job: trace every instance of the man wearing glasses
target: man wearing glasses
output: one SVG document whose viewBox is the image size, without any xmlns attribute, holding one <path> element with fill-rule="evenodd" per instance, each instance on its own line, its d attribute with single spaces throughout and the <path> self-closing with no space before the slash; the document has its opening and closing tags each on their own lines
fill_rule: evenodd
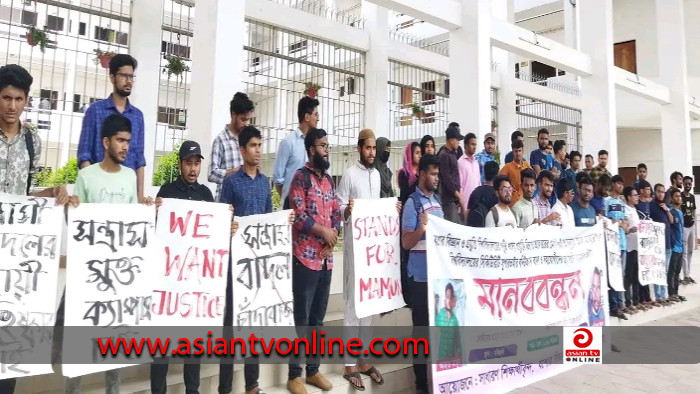
<svg viewBox="0 0 700 394">
<path fill-rule="evenodd" d="M 493 183 L 496 195 L 498 199 L 498 203 L 490 210 L 485 219 L 485 227 L 501 227 L 510 226 L 516 229 L 517 225 L 515 218 L 510 208 L 510 205 L 513 193 L 513 189 L 509 178 L 503 175 L 499 175 L 494 178 Z"/>
<path fill-rule="evenodd" d="M 560 178 L 560 179 L 557 185 L 557 196 L 558 200 L 552 208 L 554 212 L 558 213 L 560 217 L 560 221 L 562 228 L 576 227 L 574 213 L 572 209 L 569 205 L 573 202 L 574 196 L 574 186 L 568 178 Z"/>
<path fill-rule="evenodd" d="M 317 127 L 320 118 L 318 110 L 319 100 L 305 96 L 298 102 L 298 115 L 299 125 L 297 129 L 285 137 L 280 144 L 277 153 L 273 169 L 273 182 L 280 197 L 283 204 L 284 210 L 290 207 L 288 199 L 290 185 L 296 171 L 305 165 L 308 158 L 304 142 L 305 137 L 310 129 Z"/>
<path fill-rule="evenodd" d="M 137 176 L 137 193 L 139 202 L 144 203 L 144 169 L 146 162 L 144 151 L 144 122 L 143 113 L 129 102 L 128 97 L 132 90 L 135 79 L 134 71 L 137 67 L 137 60 L 128 54 L 117 54 L 110 60 L 109 69 L 109 78 L 113 88 L 112 94 L 105 99 L 96 102 L 89 106 L 83 120 L 77 155 L 78 162 L 81 169 L 96 163 L 101 163 L 105 155 L 102 141 L 101 130 L 104 119 L 113 114 L 119 114 L 129 119 L 132 126 L 128 155 L 123 165 L 134 170 Z"/>
</svg>

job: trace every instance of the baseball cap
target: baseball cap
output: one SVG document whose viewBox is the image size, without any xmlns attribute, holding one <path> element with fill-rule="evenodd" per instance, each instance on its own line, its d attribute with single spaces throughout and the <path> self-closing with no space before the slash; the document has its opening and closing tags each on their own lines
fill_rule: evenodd
<svg viewBox="0 0 700 394">
<path fill-rule="evenodd" d="M 198 156 L 202 159 L 204 159 L 201 153 L 201 147 L 197 142 L 188 140 L 183 143 L 180 148 L 179 153 L 179 161 L 194 155 Z"/>
<path fill-rule="evenodd" d="M 446 131 L 446 139 L 450 139 L 455 138 L 460 141 L 464 139 L 464 136 L 462 136 L 460 131 L 457 127 L 451 126 L 453 127 L 448 127 Z"/>
<path fill-rule="evenodd" d="M 484 142 L 489 139 L 493 139 L 495 143 L 496 140 L 495 135 L 492 133 L 486 133 L 484 137 Z"/>
</svg>

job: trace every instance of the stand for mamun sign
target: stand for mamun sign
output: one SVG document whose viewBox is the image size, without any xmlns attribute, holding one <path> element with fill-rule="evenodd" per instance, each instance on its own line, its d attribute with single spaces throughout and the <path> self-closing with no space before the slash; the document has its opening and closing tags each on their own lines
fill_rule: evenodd
<svg viewBox="0 0 700 394">
<path fill-rule="evenodd" d="M 442 327 L 436 353 L 432 351 L 433 392 L 450 393 L 465 392 L 504 393 L 566 371 L 576 365 L 554 365 L 562 359 L 561 339 L 553 333 L 546 334 L 547 326 L 601 326 L 608 323 L 607 307 L 605 242 L 602 223 L 593 227 L 562 229 L 552 226 L 533 225 L 525 231 L 508 227 L 483 229 L 461 226 L 430 215 L 427 230 L 428 305 L 431 325 Z M 465 338 L 447 328 L 461 326 L 504 326 L 500 332 L 486 334 L 475 328 L 470 328 Z M 522 326 L 537 326 L 538 336 L 534 336 Z"/>
</svg>

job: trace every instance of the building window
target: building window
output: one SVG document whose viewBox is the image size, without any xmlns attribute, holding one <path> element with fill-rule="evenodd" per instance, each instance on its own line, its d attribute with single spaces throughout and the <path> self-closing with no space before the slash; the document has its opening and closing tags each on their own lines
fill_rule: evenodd
<svg viewBox="0 0 700 394">
<path fill-rule="evenodd" d="M 123 45 L 128 45 L 128 33 L 117 32 L 117 31 L 107 28 L 103 28 L 95 25 L 95 30 L 94 39 L 96 40 Z"/>
<path fill-rule="evenodd" d="M 82 111 L 81 110 L 82 106 L 82 102 L 81 100 L 82 98 L 80 94 L 75 94 L 74 93 L 72 106 L 73 112 L 84 112 Z"/>
<path fill-rule="evenodd" d="M 289 48 L 289 53 L 295 53 L 303 50 L 307 48 L 308 42 L 308 40 L 304 40 L 290 45 Z"/>
<path fill-rule="evenodd" d="M 253 58 L 252 58 L 250 62 L 251 66 L 251 67 L 255 67 L 260 65 L 260 57 L 258 56 Z"/>
<path fill-rule="evenodd" d="M 158 112 L 158 122 L 167 124 L 174 127 L 185 127 L 186 123 L 187 111 L 183 109 L 179 109 L 167 107 L 159 107 Z"/>
<path fill-rule="evenodd" d="M 161 43 L 161 52 L 169 55 L 173 55 L 182 58 L 186 59 L 190 59 L 190 53 L 191 47 L 182 45 L 163 41 Z"/>
<path fill-rule="evenodd" d="M 85 37 L 86 33 L 87 26 L 85 22 L 80 22 L 79 25 L 79 30 L 78 34 Z"/>
<path fill-rule="evenodd" d="M 63 31 L 64 29 L 64 19 L 60 17 L 49 15 L 46 20 L 46 27 L 48 30 L 59 31 Z"/>
<path fill-rule="evenodd" d="M 406 107 L 406 105 L 409 105 L 413 103 L 413 93 L 412 89 L 405 87 L 401 87 L 401 102 L 404 106 L 402 107 Z"/>
<path fill-rule="evenodd" d="M 21 13 L 21 23 L 24 25 L 36 26 L 38 17 L 38 14 L 34 12 L 28 11 L 23 10 Z"/>
<path fill-rule="evenodd" d="M 421 99 L 424 105 L 434 104 L 435 102 L 435 94 L 427 93 L 422 91 L 421 95 Z M 428 81 L 430 82 L 425 82 L 421 83 L 421 88 L 424 90 L 435 92 L 436 86 L 435 81 Z"/>
<path fill-rule="evenodd" d="M 49 90 L 45 89 L 40 89 L 40 98 L 39 109 L 46 110 L 57 110 L 58 95 L 58 91 Z"/>
<path fill-rule="evenodd" d="M 636 62 L 636 41 L 634 40 L 628 41 L 614 44 L 614 64 L 615 66 L 635 74 L 637 73 Z"/>
<path fill-rule="evenodd" d="M 425 113 L 423 117 L 421 119 L 421 123 L 425 124 L 434 123 L 435 121 L 435 112 L 431 112 L 429 113 Z"/>
</svg>

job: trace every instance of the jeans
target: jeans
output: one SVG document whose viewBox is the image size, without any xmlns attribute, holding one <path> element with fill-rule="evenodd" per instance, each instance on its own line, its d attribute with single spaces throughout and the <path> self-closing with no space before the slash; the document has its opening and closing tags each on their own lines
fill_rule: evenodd
<svg viewBox="0 0 700 394">
<path fill-rule="evenodd" d="M 259 360 L 250 357 L 246 357 L 244 363 L 244 370 L 245 390 L 248 391 L 258 387 L 259 369 Z M 227 394 L 233 391 L 233 372 L 234 367 L 233 363 L 221 363 L 220 368 L 218 392 L 221 394 Z M 229 274 L 227 278 L 226 298 L 224 316 L 224 327 L 233 327 L 233 311 L 232 288 L 232 276 L 229 264 Z M 233 332 L 225 329 L 225 337 L 229 338 L 233 338 Z M 197 371 L 197 387 L 199 384 L 199 371 Z M 188 372 L 185 369 L 185 374 Z"/>
<path fill-rule="evenodd" d="M 625 273 L 624 280 L 624 284 L 626 292 L 625 296 L 626 306 L 634 305 L 638 305 L 641 299 L 640 292 L 640 287 L 638 267 L 638 251 L 628 251 L 626 255 Z"/>
<path fill-rule="evenodd" d="M 667 286 L 661 285 L 654 285 L 655 296 L 655 300 L 660 300 L 664 299 L 668 297 L 667 288 Z M 668 274 L 671 256 L 672 252 L 671 249 L 666 249 L 666 260 L 665 258 L 666 270 L 667 274 Z"/>
<path fill-rule="evenodd" d="M 155 362 L 151 364 L 150 370 L 151 390 L 152 394 L 165 394 L 167 390 L 167 386 L 166 379 L 169 366 L 167 359 L 160 359 L 157 363 Z M 200 378 L 200 364 L 184 364 L 183 374 L 186 394 L 199 394 Z"/>
<path fill-rule="evenodd" d="M 6 379 L 0 380 L 0 393 L 7 394 L 13 394 L 15 389 L 16 383 L 16 378 L 8 378 L 10 379 Z"/>
<path fill-rule="evenodd" d="M 296 327 L 309 327 L 310 330 L 322 327 L 326 312 L 329 298 L 332 270 L 327 268 L 327 262 L 323 263 L 322 269 L 318 271 L 309 269 L 294 256 L 292 272 L 292 283 L 294 302 L 294 318 Z M 318 373 L 319 363 L 318 359 L 307 358 L 306 373 L 307 378 Z M 302 376 L 302 368 L 298 363 L 290 362 L 288 376 L 290 380 Z M 301 337 L 310 338 L 310 332 L 297 333 Z"/>
<path fill-rule="evenodd" d="M 691 269 L 693 251 L 695 247 L 696 243 L 696 228 L 694 223 L 692 226 L 683 228 L 683 237 L 684 243 L 683 262 L 682 266 L 683 272 L 683 277 L 686 278 L 690 277 L 690 267 Z"/>
<path fill-rule="evenodd" d="M 679 279 L 682 264 L 683 254 L 679 252 L 673 252 L 671 256 L 669 267 L 667 271 L 667 275 L 668 289 L 669 295 L 673 296 L 678 295 L 678 290 L 680 279 Z"/>
<path fill-rule="evenodd" d="M 624 308 L 625 291 L 616 291 L 610 287 L 609 291 L 610 309 L 611 313 L 616 310 Z M 624 277 L 624 272 L 626 268 L 625 264 L 626 260 L 626 251 L 622 250 L 621 253 L 621 261 L 623 277 Z"/>
<path fill-rule="evenodd" d="M 416 282 L 413 278 L 409 278 L 409 285 L 411 289 L 410 293 L 412 298 L 411 302 L 412 320 L 414 327 L 428 326 L 430 325 L 429 320 L 427 286 L 427 282 Z M 415 382 L 416 386 L 416 389 L 428 390 L 427 364 L 414 364 L 413 367 L 416 378 Z M 414 337 L 421 337 L 415 333 L 414 333 Z"/>
</svg>

